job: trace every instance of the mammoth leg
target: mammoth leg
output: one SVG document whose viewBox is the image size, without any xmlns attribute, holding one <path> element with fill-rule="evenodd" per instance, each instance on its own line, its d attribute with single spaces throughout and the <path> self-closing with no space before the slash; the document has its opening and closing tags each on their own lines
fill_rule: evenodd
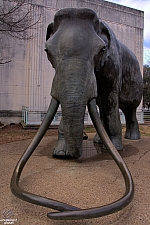
<svg viewBox="0 0 150 225">
<path fill-rule="evenodd" d="M 59 125 L 58 130 L 58 140 L 54 149 L 53 150 L 52 155 L 55 157 L 63 157 L 70 156 L 68 149 L 67 149 L 65 140 L 63 126 L 64 128 L 63 118 L 62 118 Z M 84 130 L 83 135 L 83 140 L 87 140 L 88 138 L 88 136 Z"/>
<path fill-rule="evenodd" d="M 62 118 L 59 125 L 58 130 L 58 140 L 56 145 L 55 148 L 54 148 L 52 153 L 54 157 L 61 156 L 69 156 L 69 153 L 66 146 L 65 141 L 63 127 L 63 118 Z"/>
<path fill-rule="evenodd" d="M 120 118 L 118 105 L 117 101 L 118 97 L 114 97 L 112 101 L 113 103 L 112 107 L 111 104 L 107 99 L 110 99 L 107 97 L 108 98 L 103 97 L 105 98 L 101 100 L 99 105 L 101 121 L 102 119 L 103 123 L 103 124 L 109 137 L 116 148 L 117 150 L 121 150 L 123 149 L 122 140 L 122 130 Z M 94 142 L 101 144 L 101 140 L 97 133 L 96 136 L 94 138 Z M 105 99 L 107 100 L 104 100 Z"/>
<path fill-rule="evenodd" d="M 93 142 L 97 144 L 102 144 L 103 143 L 99 135 L 97 134 L 99 133 L 96 133 L 93 139 Z M 102 119 L 101 120 L 102 122 Z"/>
<path fill-rule="evenodd" d="M 111 111 L 107 114 L 109 115 L 107 118 L 105 114 L 104 117 L 105 115 L 104 124 L 105 128 L 109 137 L 116 148 L 117 150 L 121 150 L 123 149 L 122 140 L 122 129 L 120 120 L 119 109 L 111 109 Z"/>
<path fill-rule="evenodd" d="M 93 140 L 94 143 L 102 144 L 102 142 L 98 134 L 99 133 L 96 133 Z"/>
<path fill-rule="evenodd" d="M 136 109 L 132 109 L 128 108 L 129 109 L 124 109 L 122 110 L 125 116 L 126 122 L 126 130 L 125 137 L 126 139 L 130 139 L 135 140 L 140 139 L 140 134 L 138 122 L 136 116 Z"/>
<path fill-rule="evenodd" d="M 102 115 L 101 108 L 101 106 L 100 108 L 101 104 L 101 101 L 99 95 L 96 100 L 96 103 L 99 109 L 100 118 L 104 126 Z M 102 141 L 99 135 L 98 134 L 97 132 L 94 137 L 93 142 L 98 144 L 102 144 Z"/>
</svg>

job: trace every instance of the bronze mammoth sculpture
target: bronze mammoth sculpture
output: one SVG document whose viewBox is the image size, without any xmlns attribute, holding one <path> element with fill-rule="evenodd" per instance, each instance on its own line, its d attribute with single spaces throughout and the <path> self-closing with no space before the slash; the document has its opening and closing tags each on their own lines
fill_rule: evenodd
<svg viewBox="0 0 150 225">
<path fill-rule="evenodd" d="M 85 219 L 104 216 L 122 209 L 130 203 L 133 197 L 134 191 L 134 184 L 130 173 L 122 158 L 116 149 L 122 149 L 121 136 L 121 128 L 118 111 L 120 107 L 126 115 L 127 125 L 126 138 L 139 138 L 138 124 L 135 115 L 136 109 L 141 100 L 142 92 L 141 76 L 138 63 L 133 53 L 118 41 L 112 31 L 101 21 L 93 10 L 89 9 L 80 9 L 71 8 L 67 9 L 63 9 L 57 12 L 54 18 L 54 22 L 48 26 L 47 35 L 46 50 L 48 58 L 52 64 L 56 71 L 51 90 L 52 99 L 47 113 L 36 135 L 16 166 L 11 181 L 11 189 L 13 194 L 23 200 L 57 210 L 61 212 L 49 213 L 48 217 L 54 219 Z M 122 172 L 125 181 L 126 189 L 125 193 L 122 198 L 108 205 L 100 207 L 83 210 L 67 204 L 26 192 L 19 187 L 19 181 L 21 173 L 26 163 L 44 135 L 52 121 L 58 108 L 61 103 L 63 120 L 59 129 L 59 136 L 58 144 L 54 151 L 54 155 L 68 155 L 77 159 L 82 153 L 82 141 L 85 109 L 87 105 L 92 121 L 97 131 L 98 135 Z M 100 108 L 101 121 L 97 111 L 96 102 Z M 132 68 L 129 66 L 132 62 Z M 60 150 L 57 146 L 61 146 Z M 105 127 L 102 126 L 102 121 Z M 60 142 L 62 137 L 62 143 Z"/>
<path fill-rule="evenodd" d="M 136 140 L 140 138 L 140 134 L 136 114 L 136 110 L 141 101 L 142 95 L 142 78 L 138 61 L 133 53 L 124 45 L 118 40 L 112 30 L 103 22 L 96 17 L 90 22 L 90 14 L 87 15 L 85 10 L 80 9 L 75 23 L 68 17 L 72 14 L 74 15 L 75 10 L 63 10 L 56 14 L 54 22 L 48 26 L 46 40 L 46 50 L 48 58 L 52 64 L 56 71 L 51 92 L 51 95 L 61 103 L 62 111 L 62 120 L 59 127 L 58 142 L 53 152 L 54 156 L 64 156 L 68 155 L 72 157 L 79 157 L 82 153 L 81 147 L 83 128 L 83 122 L 85 111 L 85 107 L 92 98 L 96 98 L 97 104 L 99 108 L 101 119 L 108 135 L 117 150 L 122 150 L 122 130 L 119 112 L 119 107 L 124 112 L 126 123 L 126 129 L 125 138 Z M 100 141 L 97 135 L 94 140 L 96 143 Z M 81 23 L 82 16 L 84 19 Z"/>
</svg>

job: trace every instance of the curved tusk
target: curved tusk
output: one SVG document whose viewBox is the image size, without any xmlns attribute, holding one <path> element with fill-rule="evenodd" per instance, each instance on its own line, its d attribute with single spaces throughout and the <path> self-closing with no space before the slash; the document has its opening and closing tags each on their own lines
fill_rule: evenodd
<svg viewBox="0 0 150 225">
<path fill-rule="evenodd" d="M 125 182 L 126 189 L 125 193 L 122 198 L 110 204 L 99 207 L 87 209 L 76 211 L 70 211 L 51 213 L 48 214 L 48 217 L 52 219 L 71 220 L 97 218 L 95 217 L 100 217 L 117 212 L 125 207 L 130 203 L 133 198 L 134 192 L 134 186 L 132 178 L 130 173 L 126 165 L 118 152 L 112 143 L 107 134 L 103 126 L 98 114 L 96 106 L 96 103 L 95 98 L 88 103 L 88 108 L 91 118 L 96 129 L 105 146 L 112 157 L 115 161 L 119 168 L 124 178 Z"/>
<path fill-rule="evenodd" d="M 66 210 L 78 210 L 80 209 L 75 207 L 64 203 L 53 200 L 27 192 L 23 190 L 19 187 L 19 181 L 21 174 L 22 171 L 26 163 L 40 142 L 46 132 L 52 121 L 57 111 L 59 104 L 54 98 L 52 98 L 48 111 L 37 133 L 25 152 L 24 153 L 17 164 L 14 170 L 11 180 L 10 187 L 13 194 L 17 197 L 25 201 L 35 204 L 54 209 L 61 211 Z"/>
</svg>

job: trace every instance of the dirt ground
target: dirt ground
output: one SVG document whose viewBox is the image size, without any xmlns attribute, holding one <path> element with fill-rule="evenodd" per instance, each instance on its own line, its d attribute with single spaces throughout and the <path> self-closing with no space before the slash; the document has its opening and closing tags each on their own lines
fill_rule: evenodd
<svg viewBox="0 0 150 225">
<path fill-rule="evenodd" d="M 2 126 L 1 124 L 0 129 L 0 144 L 2 144 L 17 141 L 29 139 L 32 139 L 36 133 L 37 131 L 37 129 L 25 129 L 19 124 L 11 124 L 13 125 Z M 148 136 L 150 136 L 150 124 L 148 125 L 140 125 L 140 129 L 141 135 Z M 48 129 L 45 135 L 46 136 L 50 136 L 57 135 L 58 131 L 57 129 Z M 93 127 L 89 127 L 84 129 L 87 134 L 90 133 L 94 133 L 96 132 L 94 128 Z M 125 126 L 123 126 L 122 131 L 124 135 L 125 130 Z"/>
<path fill-rule="evenodd" d="M 43 196 L 48 198 L 52 198 L 78 207 L 82 209 L 96 207 L 110 203 L 116 200 L 124 194 L 124 181 L 120 172 L 116 167 L 116 165 L 110 155 L 104 150 L 100 153 L 100 147 L 94 146 L 92 140 L 95 132 L 94 128 L 90 127 L 85 129 L 89 138 L 88 140 L 83 141 L 83 149 L 82 156 L 76 160 L 63 160 L 52 157 L 52 152 L 57 140 L 57 129 L 49 129 L 29 161 L 23 172 L 20 182 L 20 186 L 23 190 Z M 12 125 L 0 128 L 0 152 L 1 156 L 0 171 L 1 184 L 0 187 L 0 197 L 1 201 L 0 208 L 0 222 L 4 221 L 6 213 L 12 213 L 15 225 L 30 225 L 28 224 L 38 225 L 95 225 L 99 224 L 104 225 L 150 225 L 150 196 L 149 192 L 150 188 L 149 170 L 150 166 L 150 125 L 140 125 L 141 139 L 137 141 L 134 141 L 122 138 L 123 142 L 124 150 L 119 152 L 121 156 L 131 172 L 133 178 L 135 189 L 134 197 L 129 206 L 116 213 L 103 217 L 85 220 L 63 221 L 57 221 L 48 219 L 46 214 L 54 210 L 41 207 L 20 200 L 12 195 L 10 188 L 10 182 L 12 174 L 17 162 L 31 141 L 37 130 L 23 129 L 21 125 Z M 123 125 L 123 134 L 126 128 Z"/>
<path fill-rule="evenodd" d="M 90 139 L 83 141 L 82 156 L 76 160 L 62 160 L 52 157 L 52 152 L 57 140 L 57 129 L 49 129 L 29 161 L 23 172 L 20 182 L 20 186 L 23 190 L 60 201 L 76 206 L 82 209 L 96 207 L 110 203 L 116 200 L 124 194 L 124 181 L 120 172 L 116 167 L 116 165 L 110 155 L 104 149 L 100 154 L 100 147 L 93 145 L 93 138 L 96 130 L 92 127 L 84 129 Z M 0 187 L 0 197 L 1 201 L 0 208 L 0 222 L 5 220 L 5 213 L 12 213 L 15 220 L 14 224 L 19 225 L 29 225 L 27 224 L 39 225 L 95 225 L 99 224 L 104 225 L 150 225 L 150 197 L 149 193 L 150 187 L 149 171 L 150 161 L 150 125 L 140 125 L 141 139 L 137 141 L 134 141 L 122 138 L 124 150 L 119 153 L 127 165 L 132 175 L 134 183 L 135 189 L 134 197 L 129 206 L 116 213 L 103 217 L 86 220 L 62 221 L 49 220 L 45 215 L 54 210 L 41 207 L 20 200 L 12 195 L 10 188 L 10 182 L 13 171 L 17 162 L 31 141 L 38 129 L 23 129 L 21 125 L 12 124 L 5 127 L 1 125 L 0 132 L 0 152 L 1 156 L 0 171 L 1 184 Z M 123 134 L 125 130 L 125 126 L 123 126 Z"/>
<path fill-rule="evenodd" d="M 13 125 L 8 125 L 4 127 L 2 126 L 1 125 L 0 132 L 0 144 L 1 144 L 17 141 L 29 139 L 32 139 L 36 133 L 37 131 L 37 129 L 25 129 L 21 126 L 23 125 L 17 124 L 11 124 Z M 46 132 L 45 136 L 46 134 L 46 136 L 57 135 L 57 129 L 50 129 Z"/>
</svg>

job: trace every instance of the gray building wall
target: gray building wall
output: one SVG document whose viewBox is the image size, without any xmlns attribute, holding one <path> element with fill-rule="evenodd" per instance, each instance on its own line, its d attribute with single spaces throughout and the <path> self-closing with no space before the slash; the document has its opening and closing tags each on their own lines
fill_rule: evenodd
<svg viewBox="0 0 150 225">
<path fill-rule="evenodd" d="M 113 3 L 101 0 L 94 0 L 90 1 L 86 0 L 48 0 L 50 1 L 43 0 L 39 0 L 34 2 L 34 18 L 35 22 L 41 14 L 43 19 L 42 19 L 35 29 L 31 30 L 31 35 L 35 35 L 33 39 L 26 41 L 21 41 L 13 39 L 5 39 L 6 45 L 3 45 L 3 49 L 6 53 L 6 55 L 12 59 L 11 63 L 0 66 L 0 82 L 1 86 L 0 91 L 0 122 L 9 123 L 13 122 L 18 123 L 21 119 L 22 106 L 26 106 L 35 111 L 44 110 L 48 107 L 50 100 L 50 93 L 52 81 L 54 75 L 54 71 L 49 62 L 44 51 L 45 43 L 45 38 L 47 25 L 53 21 L 53 18 L 57 10 L 67 7 L 73 7 L 78 8 L 85 7 L 93 9 L 99 16 L 103 20 L 112 28 L 117 37 L 135 53 L 140 64 L 141 72 L 143 69 L 143 37 L 144 15 L 142 11 L 133 9 Z"/>
</svg>

